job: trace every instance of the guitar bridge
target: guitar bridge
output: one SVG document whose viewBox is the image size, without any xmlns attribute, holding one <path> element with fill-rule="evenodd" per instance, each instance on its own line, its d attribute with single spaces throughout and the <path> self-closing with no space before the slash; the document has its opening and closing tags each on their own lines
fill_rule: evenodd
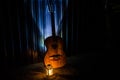
<svg viewBox="0 0 120 80">
<path fill-rule="evenodd" d="M 53 60 L 58 60 L 59 59 L 61 55 L 57 54 L 58 55 L 54 55 L 50 56 L 50 59 Z"/>
</svg>

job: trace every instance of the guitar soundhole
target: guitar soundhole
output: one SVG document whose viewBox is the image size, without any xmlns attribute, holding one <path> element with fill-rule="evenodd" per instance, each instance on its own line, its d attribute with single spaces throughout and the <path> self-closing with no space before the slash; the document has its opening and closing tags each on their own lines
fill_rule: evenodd
<svg viewBox="0 0 120 80">
<path fill-rule="evenodd" d="M 56 44 L 52 44 L 52 47 L 53 49 L 57 49 L 58 45 Z"/>
</svg>

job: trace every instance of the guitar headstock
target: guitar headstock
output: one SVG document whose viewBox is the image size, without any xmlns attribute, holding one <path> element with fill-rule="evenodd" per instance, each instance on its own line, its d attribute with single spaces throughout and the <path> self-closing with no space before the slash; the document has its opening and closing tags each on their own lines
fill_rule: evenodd
<svg viewBox="0 0 120 80">
<path fill-rule="evenodd" d="M 55 5 L 54 4 L 54 0 L 47 0 L 48 6 L 49 13 L 50 12 L 54 12 Z"/>
</svg>

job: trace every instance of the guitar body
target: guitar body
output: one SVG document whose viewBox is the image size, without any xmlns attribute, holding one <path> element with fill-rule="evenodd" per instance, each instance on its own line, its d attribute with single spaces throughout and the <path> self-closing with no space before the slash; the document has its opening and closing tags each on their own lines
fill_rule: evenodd
<svg viewBox="0 0 120 80">
<path fill-rule="evenodd" d="M 61 38 L 57 36 L 53 37 L 54 36 L 52 36 L 48 37 L 45 41 L 45 44 L 47 48 L 46 54 L 44 58 L 44 62 L 45 66 L 50 65 L 54 68 L 58 68 L 63 67 L 66 63 L 66 58 L 65 54 L 63 50 L 63 43 L 62 38 Z"/>
<path fill-rule="evenodd" d="M 55 29 L 54 14 L 54 5 L 53 7 L 54 3 L 53 0 L 48 0 L 48 7 L 51 17 L 51 22 L 52 32 L 52 36 L 51 36 L 46 39 L 45 40 L 44 42 L 47 48 L 47 50 L 45 54 L 46 54 L 44 58 L 44 63 L 46 67 L 49 65 L 51 65 L 53 69 L 54 68 L 58 68 L 63 67 L 66 63 L 66 58 L 65 54 L 63 50 L 63 41 L 61 37 L 57 36 L 56 37 Z"/>
</svg>

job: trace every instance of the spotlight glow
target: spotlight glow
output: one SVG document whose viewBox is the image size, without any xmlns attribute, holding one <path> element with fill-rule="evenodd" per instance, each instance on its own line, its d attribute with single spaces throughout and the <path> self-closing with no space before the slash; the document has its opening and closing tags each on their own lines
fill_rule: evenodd
<svg viewBox="0 0 120 80">
<path fill-rule="evenodd" d="M 32 17 L 37 25 L 39 29 L 41 37 L 39 41 L 40 41 L 39 44 L 42 49 L 44 49 L 44 39 L 45 39 L 50 36 L 52 35 L 51 24 L 50 14 L 48 8 L 47 0 L 31 0 L 31 11 Z M 64 10 L 63 9 L 67 7 L 68 3 L 68 0 L 54 0 L 54 4 L 55 8 L 54 13 L 55 13 L 54 15 L 55 19 L 55 23 L 56 35 L 62 35 L 60 34 L 62 33 L 58 34 L 59 30 L 62 30 L 59 28 L 63 27 L 61 25 L 62 17 L 63 19 L 63 14 Z"/>
</svg>

